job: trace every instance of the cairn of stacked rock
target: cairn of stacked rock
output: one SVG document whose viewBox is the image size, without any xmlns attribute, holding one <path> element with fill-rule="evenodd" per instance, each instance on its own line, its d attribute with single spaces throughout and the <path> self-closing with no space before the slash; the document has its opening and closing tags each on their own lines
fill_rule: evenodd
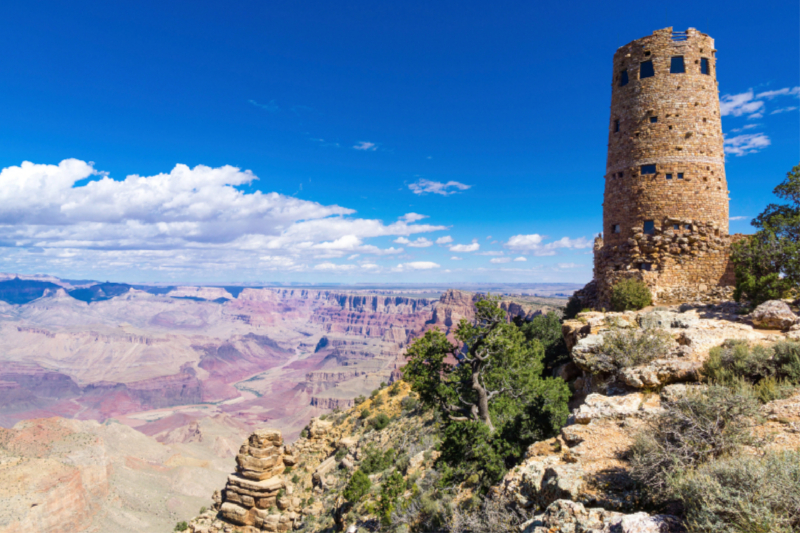
<svg viewBox="0 0 800 533">
<path fill-rule="evenodd" d="M 253 533 L 261 531 L 283 533 L 300 525 L 300 515 L 295 510 L 286 482 L 282 474 L 286 466 L 295 464 L 295 458 L 284 449 L 281 432 L 277 430 L 262 429 L 254 432 L 242 446 L 236 458 L 237 472 L 230 475 L 221 497 L 219 508 L 220 515 L 225 520 L 245 527 L 244 533 Z"/>
</svg>

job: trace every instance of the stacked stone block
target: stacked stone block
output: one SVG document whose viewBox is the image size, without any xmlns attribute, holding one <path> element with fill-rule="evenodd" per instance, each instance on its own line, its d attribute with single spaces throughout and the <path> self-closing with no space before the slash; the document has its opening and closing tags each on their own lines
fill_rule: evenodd
<svg viewBox="0 0 800 533">
<path fill-rule="evenodd" d="M 599 298 L 595 305 L 607 305 L 611 287 L 622 277 L 638 277 L 650 285 L 658 302 L 664 303 L 685 293 L 710 295 L 733 283 L 729 256 L 728 213 L 729 197 L 725 176 L 723 143 L 716 76 L 716 52 L 712 38 L 692 28 L 683 33 L 666 28 L 621 47 L 614 56 L 607 167 L 605 178 L 603 237 L 595 246 L 595 281 Z M 677 69 L 682 63 L 684 72 L 670 72 Z"/>
<path fill-rule="evenodd" d="M 300 516 L 294 509 L 295 505 L 290 496 L 286 493 L 287 485 L 282 474 L 286 466 L 295 464 L 295 458 L 286 452 L 280 430 L 262 429 L 254 432 L 242 446 L 236 458 L 237 472 L 229 476 L 219 507 L 221 517 L 230 522 L 247 527 L 246 531 L 262 531 L 282 533 L 291 530 L 294 526 L 299 525 Z"/>
</svg>

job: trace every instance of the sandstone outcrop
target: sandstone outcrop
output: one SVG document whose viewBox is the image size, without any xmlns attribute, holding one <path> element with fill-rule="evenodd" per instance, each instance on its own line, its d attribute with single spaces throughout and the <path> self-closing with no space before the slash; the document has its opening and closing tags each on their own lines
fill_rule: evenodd
<svg viewBox="0 0 800 533">
<path fill-rule="evenodd" d="M 768 329 L 787 330 L 800 322 L 800 317 L 793 312 L 787 303 L 779 300 L 771 300 L 758 305 L 748 316 L 755 327 L 762 329 Z"/>
<path fill-rule="evenodd" d="M 287 485 L 283 473 L 286 467 L 296 464 L 296 458 L 284 447 L 281 432 L 273 429 L 261 429 L 252 433 L 240 449 L 236 457 L 237 468 L 235 473 L 230 475 L 224 490 L 217 496 L 214 506 L 223 521 L 204 515 L 195 520 L 190 527 L 192 532 L 214 533 L 227 530 L 225 523 L 244 526 L 244 533 L 252 533 L 261 531 L 283 533 L 299 526 L 301 515 L 296 511 L 299 504 L 291 495 L 291 487 Z"/>
</svg>

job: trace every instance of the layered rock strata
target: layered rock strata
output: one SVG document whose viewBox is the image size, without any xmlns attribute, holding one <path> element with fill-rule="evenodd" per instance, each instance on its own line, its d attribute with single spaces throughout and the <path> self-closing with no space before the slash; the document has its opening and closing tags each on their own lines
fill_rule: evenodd
<svg viewBox="0 0 800 533">
<path fill-rule="evenodd" d="M 299 515 L 294 509 L 300 505 L 292 499 L 282 474 L 287 466 L 295 465 L 296 459 L 284 449 L 282 436 L 280 431 L 269 429 L 262 429 L 254 432 L 242 446 L 236 456 L 237 472 L 229 476 L 225 489 L 215 503 L 221 517 L 229 522 L 246 527 L 245 533 L 260 531 L 284 533 L 299 525 Z M 195 528 L 195 532 L 203 530 Z"/>
</svg>

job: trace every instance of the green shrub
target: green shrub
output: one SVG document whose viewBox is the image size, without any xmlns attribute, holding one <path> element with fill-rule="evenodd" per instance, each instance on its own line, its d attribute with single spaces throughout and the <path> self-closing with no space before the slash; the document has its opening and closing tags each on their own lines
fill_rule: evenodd
<svg viewBox="0 0 800 533">
<path fill-rule="evenodd" d="M 366 397 L 362 395 L 358 395 L 354 400 L 354 403 L 356 406 L 362 404 L 365 400 L 366 402 Z"/>
<path fill-rule="evenodd" d="M 661 328 L 652 327 L 644 328 L 615 328 L 603 333 L 603 342 L 600 348 L 600 353 L 588 359 L 587 362 L 594 373 L 610 373 L 617 369 L 645 364 L 667 355 L 674 341 L 669 333 Z"/>
<path fill-rule="evenodd" d="M 371 482 L 367 474 L 366 474 L 360 470 L 356 470 L 351 477 L 342 494 L 345 499 L 352 503 L 359 501 L 364 495 L 368 493 L 371 487 Z"/>
<path fill-rule="evenodd" d="M 295 484 L 299 483 L 301 480 L 301 478 L 296 474 L 295 473 L 291 479 L 291 481 L 294 485 Z"/>
<path fill-rule="evenodd" d="M 652 304 L 652 295 L 648 286 L 643 282 L 639 280 L 628 278 L 620 281 L 613 286 L 610 304 L 612 309 L 619 312 L 630 310 L 639 310 Z"/>
<path fill-rule="evenodd" d="M 362 410 L 359 417 L 363 420 L 368 418 L 371 414 L 371 413 L 368 408 L 367 410 L 366 408 Z"/>
<path fill-rule="evenodd" d="M 654 502 L 663 501 L 671 497 L 670 483 L 676 477 L 710 460 L 728 455 L 753 442 L 750 429 L 758 411 L 758 401 L 751 395 L 724 386 L 711 386 L 706 388 L 692 391 L 672 402 L 663 404 L 664 410 L 637 435 L 631 450 L 631 476 L 640 483 L 647 494 Z"/>
<path fill-rule="evenodd" d="M 371 398 L 375 398 L 379 393 L 379 389 L 376 389 L 372 391 L 370 395 Z"/>
<path fill-rule="evenodd" d="M 370 420 L 370 423 L 375 430 L 379 431 L 383 429 L 388 426 L 391 420 L 385 413 L 380 413 Z"/>
<path fill-rule="evenodd" d="M 204 506 L 203 505 L 200 509 L 199 514 L 204 514 L 207 510 L 208 509 Z"/>
<path fill-rule="evenodd" d="M 340 448 L 336 451 L 335 456 L 336 461 L 340 461 L 341 460 L 347 455 L 348 451 L 348 449 L 344 447 L 343 447 L 341 448 Z"/>
<path fill-rule="evenodd" d="M 405 492 L 406 484 L 402 474 L 396 470 L 382 483 L 380 501 L 378 506 L 380 519 L 384 526 L 390 526 L 392 523 L 391 517 L 396 505 L 397 498 Z"/>
<path fill-rule="evenodd" d="M 292 472 L 293 468 L 293 466 L 286 466 L 283 471 L 283 474 L 288 474 Z"/>
<path fill-rule="evenodd" d="M 407 396 L 401 400 L 400 404 L 403 411 L 412 411 L 418 407 L 419 402 L 415 397 Z"/>
<path fill-rule="evenodd" d="M 675 479 L 673 485 L 675 494 L 684 506 L 687 524 L 692 532 L 703 533 L 787 533 L 800 531 L 800 452 L 796 451 L 770 452 L 758 458 L 746 455 L 712 461 Z"/>
<path fill-rule="evenodd" d="M 544 364 L 546 374 L 552 374 L 552 370 L 559 365 L 569 360 L 569 356 L 563 336 L 561 324 L 561 320 L 556 313 L 551 312 L 545 315 L 539 315 L 534 317 L 530 321 L 524 322 L 519 316 L 514 320 L 529 342 L 535 340 L 541 343 L 545 351 Z"/>
<path fill-rule="evenodd" d="M 361 463 L 360 468 L 365 474 L 371 474 L 383 471 L 391 466 L 394 461 L 396 453 L 394 449 L 390 448 L 384 452 L 372 445 L 368 445 L 365 449 L 364 458 Z"/>
<path fill-rule="evenodd" d="M 189 527 L 186 521 L 180 521 L 182 522 L 178 522 L 174 528 L 174 531 L 186 531 Z"/>
<path fill-rule="evenodd" d="M 573 319 L 576 315 L 582 311 L 583 307 L 581 300 L 577 297 L 573 295 L 569 299 L 565 308 L 564 313 L 564 319 Z"/>
<path fill-rule="evenodd" d="M 302 438 L 308 438 L 309 434 L 309 432 L 307 428 L 305 428 L 301 431 L 300 436 Z"/>
<path fill-rule="evenodd" d="M 399 382 L 395 382 L 390 388 L 388 394 L 393 397 L 399 395 L 401 391 Z"/>
<path fill-rule="evenodd" d="M 379 407 L 383 405 L 384 404 L 384 400 L 382 396 L 376 396 L 371 404 L 375 407 Z"/>
<path fill-rule="evenodd" d="M 744 341 L 729 340 L 718 347 L 712 348 L 703 368 L 703 374 L 708 381 L 735 388 L 746 388 L 751 385 L 754 392 L 764 403 L 791 395 L 796 386 L 800 385 L 800 342 L 783 341 L 770 346 L 752 345 Z"/>
</svg>

